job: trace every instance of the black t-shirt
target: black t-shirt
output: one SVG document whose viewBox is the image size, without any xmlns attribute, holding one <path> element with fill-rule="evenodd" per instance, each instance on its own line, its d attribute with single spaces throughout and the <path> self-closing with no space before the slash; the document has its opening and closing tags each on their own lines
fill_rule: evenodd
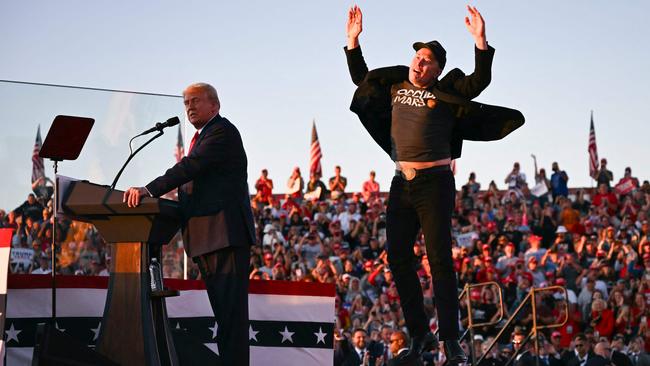
<svg viewBox="0 0 650 366">
<path fill-rule="evenodd" d="M 342 184 L 344 187 L 347 186 L 347 178 L 343 176 L 340 176 L 339 179 Z M 329 184 L 331 184 L 335 181 L 336 177 L 337 176 L 334 176 L 329 179 Z"/>
<path fill-rule="evenodd" d="M 440 160 L 451 157 L 450 145 L 452 130 L 455 121 L 448 105 L 438 100 L 433 93 L 425 89 L 414 86 L 407 81 L 391 86 L 392 121 L 391 126 L 391 139 L 392 147 L 391 156 L 394 161 L 404 161 L 423 162 Z"/>
</svg>

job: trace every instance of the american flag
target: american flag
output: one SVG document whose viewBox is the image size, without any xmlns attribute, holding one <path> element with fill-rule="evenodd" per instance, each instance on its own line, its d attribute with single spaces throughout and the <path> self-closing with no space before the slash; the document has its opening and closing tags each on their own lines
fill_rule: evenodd
<svg viewBox="0 0 650 366">
<path fill-rule="evenodd" d="M 31 182 L 33 183 L 39 179 L 45 177 L 43 158 L 39 154 L 42 144 L 40 132 L 40 124 L 37 129 L 37 133 L 32 156 L 32 161 L 33 165 Z"/>
<path fill-rule="evenodd" d="M 176 162 L 178 162 L 185 156 L 183 140 L 181 132 L 181 128 L 180 123 L 178 129 L 178 134 L 177 143 L 175 147 L 174 153 L 176 160 Z"/>
<path fill-rule="evenodd" d="M 589 156 L 589 171 L 592 178 L 596 179 L 598 173 L 599 163 L 597 149 L 596 139 L 594 126 L 593 119 L 593 110 L 591 113 L 591 118 L 589 138 L 588 148 Z"/>
<path fill-rule="evenodd" d="M 322 175 L 322 170 L 320 161 L 322 157 L 322 154 L 317 133 L 315 123 L 315 121 L 313 121 L 311 141 L 310 158 L 310 174 L 319 173 L 317 174 Z"/>
</svg>

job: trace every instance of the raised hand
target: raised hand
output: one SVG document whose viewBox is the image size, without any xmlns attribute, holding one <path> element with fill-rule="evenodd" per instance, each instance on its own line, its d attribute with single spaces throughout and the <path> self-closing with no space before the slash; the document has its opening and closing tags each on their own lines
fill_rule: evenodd
<svg viewBox="0 0 650 366">
<path fill-rule="evenodd" d="M 469 13 L 469 17 L 465 17 L 465 24 L 468 30 L 472 36 L 475 40 L 477 48 L 483 50 L 487 50 L 487 44 L 485 32 L 485 25 L 484 20 L 481 15 L 479 11 L 474 7 L 468 5 L 467 8 Z"/>
<path fill-rule="evenodd" d="M 348 18 L 346 26 L 346 31 L 348 42 L 348 49 L 356 48 L 359 44 L 358 42 L 358 38 L 363 29 L 362 24 L 362 11 L 358 6 L 354 5 L 349 10 L 348 14 Z"/>
</svg>

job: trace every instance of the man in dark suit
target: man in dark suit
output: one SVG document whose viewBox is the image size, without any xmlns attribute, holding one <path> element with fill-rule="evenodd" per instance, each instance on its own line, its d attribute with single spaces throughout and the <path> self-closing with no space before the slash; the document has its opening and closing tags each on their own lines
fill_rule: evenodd
<svg viewBox="0 0 650 366">
<path fill-rule="evenodd" d="M 454 69 L 438 81 L 446 62 L 446 51 L 438 41 L 414 43 L 415 55 L 409 67 L 397 66 L 369 71 L 361 52 L 359 36 L 362 31 L 362 16 L 360 8 L 353 6 L 348 13 L 346 55 L 351 79 L 357 86 L 351 107 L 373 138 L 396 164 L 396 173 L 390 188 L 387 212 L 387 255 L 400 298 L 406 325 L 412 338 L 409 354 L 419 355 L 436 344 L 436 340 L 428 327 L 429 322 L 423 306 L 423 294 L 416 274 L 412 246 L 420 229 L 424 233 L 426 249 L 430 264 L 441 338 L 449 364 L 464 363 L 467 359 L 459 342 L 457 284 L 451 252 L 451 217 L 455 202 L 455 182 L 450 166 L 451 160 L 459 157 L 463 139 L 484 140 L 500 139 L 523 124 L 523 116 L 517 111 L 499 107 L 478 106 L 469 101 L 481 93 L 491 81 L 491 67 L 494 51 L 487 43 L 483 18 L 476 8 L 468 7 L 469 15 L 464 21 L 475 42 L 475 69 L 473 74 L 466 76 L 460 69 Z M 480 115 L 466 119 L 469 110 L 480 111 Z"/>
<path fill-rule="evenodd" d="M 527 350 L 522 353 L 515 363 L 515 366 L 560 366 L 564 365 L 558 354 L 552 354 L 548 351 L 552 350 L 552 347 L 546 340 L 542 339 L 539 342 L 539 356 L 535 356 L 535 348 L 532 340 L 528 346 Z"/>
<path fill-rule="evenodd" d="M 422 361 L 415 357 L 406 357 L 408 349 L 408 338 L 405 332 L 400 330 L 396 330 L 391 334 L 390 339 L 390 351 L 392 355 L 392 358 L 388 360 L 386 364 L 389 366 L 422 366 Z"/>
<path fill-rule="evenodd" d="M 247 160 L 240 134 L 235 126 L 219 114 L 220 104 L 215 88 L 206 83 L 195 83 L 186 88 L 183 94 L 186 113 L 190 122 L 197 130 L 192 140 L 187 156 L 145 187 L 131 187 L 123 195 L 129 207 L 137 206 L 142 196 L 159 197 L 179 186 L 179 201 L 184 218 L 183 239 L 186 252 L 198 265 L 205 283 L 218 326 L 217 341 L 220 357 L 224 365 L 249 365 L 248 326 L 248 284 L 249 246 L 255 243 L 254 223 L 250 204 L 247 181 Z"/>
<path fill-rule="evenodd" d="M 611 359 L 613 364 L 617 366 L 633 366 L 631 359 L 626 355 L 624 350 L 625 346 L 625 335 L 618 333 L 612 338 L 611 349 L 612 347 Z"/>
<path fill-rule="evenodd" d="M 650 356 L 645 350 L 645 341 L 643 336 L 634 336 L 630 342 L 629 346 L 630 348 L 628 353 L 633 365 L 638 366 L 650 366 Z"/>
<path fill-rule="evenodd" d="M 590 358 L 586 363 L 585 366 L 613 366 L 611 359 L 611 348 L 609 342 L 605 341 L 600 341 L 602 342 L 598 342 L 594 348 L 594 357 Z"/>
<path fill-rule="evenodd" d="M 368 336 L 366 330 L 359 328 L 352 333 L 351 341 L 345 336 L 337 338 L 338 342 L 335 348 L 334 361 L 334 366 L 355 366 L 362 365 L 375 366 L 378 358 L 382 358 L 382 349 L 378 343 L 368 341 Z"/>
<path fill-rule="evenodd" d="M 574 349 L 565 351 L 561 358 L 564 365 L 569 366 L 585 366 L 586 362 L 590 359 L 594 357 L 594 355 L 591 350 L 591 345 L 587 338 L 584 334 L 580 333 L 575 336 L 573 341 L 574 345 Z"/>
</svg>

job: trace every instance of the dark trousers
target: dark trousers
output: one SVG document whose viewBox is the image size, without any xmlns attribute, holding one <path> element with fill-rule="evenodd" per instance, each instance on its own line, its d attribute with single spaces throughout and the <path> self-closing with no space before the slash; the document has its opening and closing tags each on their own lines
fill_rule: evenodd
<svg viewBox="0 0 650 366">
<path fill-rule="evenodd" d="M 248 331 L 249 327 L 248 306 L 248 271 L 250 251 L 248 246 L 243 247 L 230 247 L 192 258 L 198 265 L 207 288 L 209 300 L 213 310 L 218 327 L 217 334 L 217 342 L 220 358 L 223 365 L 249 366 L 249 344 Z"/>
<path fill-rule="evenodd" d="M 456 275 L 454 271 L 451 249 L 451 217 L 455 202 L 455 179 L 448 167 L 435 167 L 419 172 L 413 180 L 409 181 L 398 175 L 393 178 L 389 195 L 387 213 L 387 252 L 389 264 L 394 277 L 407 327 L 412 336 L 420 336 L 429 331 L 428 318 L 424 311 L 422 290 L 416 270 L 415 256 L 413 252 L 413 246 L 420 228 L 424 232 L 426 250 L 432 275 L 440 340 L 458 340 L 458 314 L 459 308 Z"/>
</svg>

